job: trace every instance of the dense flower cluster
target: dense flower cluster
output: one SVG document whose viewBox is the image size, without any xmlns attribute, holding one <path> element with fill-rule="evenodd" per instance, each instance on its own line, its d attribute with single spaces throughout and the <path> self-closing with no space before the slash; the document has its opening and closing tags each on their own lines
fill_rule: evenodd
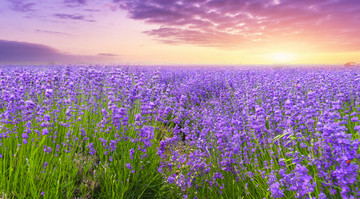
<svg viewBox="0 0 360 199">
<path fill-rule="evenodd" d="M 323 191 L 329 196 L 337 194 L 343 198 L 360 197 L 357 188 L 359 184 L 358 171 L 359 146 L 360 82 L 359 72 L 320 69 L 296 70 L 232 70 L 194 71 L 176 72 L 180 83 L 172 84 L 175 88 L 170 95 L 175 97 L 172 108 L 172 119 L 166 122 L 174 124 L 173 132 L 175 136 L 162 141 L 158 152 L 164 160 L 161 167 L 166 168 L 161 170 L 168 175 L 171 182 L 173 177 L 177 178 L 176 184 L 184 190 L 196 186 L 216 186 L 221 190 L 221 184 L 228 180 L 221 180 L 226 173 L 236 177 L 236 181 L 250 181 L 257 191 L 262 189 L 254 179 L 265 183 L 273 198 L 282 198 L 287 191 L 287 197 L 303 198 L 308 197 L 325 197 Z M 249 184 L 243 183 L 245 192 Z M 174 177 L 173 173 L 181 173 Z M 171 153 L 165 151 L 170 149 Z"/>
<path fill-rule="evenodd" d="M 244 196 L 265 197 L 325 198 L 329 197 L 360 198 L 358 173 L 359 165 L 360 72 L 356 71 L 331 69 L 250 69 L 145 69 L 110 67 L 60 67 L 5 67 L 0 69 L 0 162 L 9 157 L 22 147 L 30 160 L 35 160 L 31 153 L 43 152 L 45 156 L 63 157 L 78 154 L 85 156 L 100 157 L 100 161 L 92 163 L 96 166 L 110 167 L 119 164 L 134 175 L 152 160 L 148 156 L 154 153 L 162 160 L 157 170 L 163 177 L 163 181 L 181 192 L 183 197 L 198 197 L 200 190 L 206 188 L 231 197 L 230 189 Z M 57 167 L 50 161 L 40 160 L 44 175 Z M 159 146 L 153 146 L 158 140 Z"/>
</svg>

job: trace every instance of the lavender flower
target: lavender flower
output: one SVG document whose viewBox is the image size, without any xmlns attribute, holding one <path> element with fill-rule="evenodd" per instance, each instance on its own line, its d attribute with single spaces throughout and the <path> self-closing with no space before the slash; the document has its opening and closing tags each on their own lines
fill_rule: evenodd
<svg viewBox="0 0 360 199">
<path fill-rule="evenodd" d="M 42 131 L 42 135 L 48 135 L 49 134 L 49 130 L 46 128 L 45 127 Z"/>
<path fill-rule="evenodd" d="M 130 159 L 131 159 L 135 158 L 133 156 L 135 152 L 136 151 L 132 148 L 133 149 L 130 149 L 129 153 L 130 151 Z"/>
<path fill-rule="evenodd" d="M 173 184 L 175 180 L 175 178 L 171 176 L 169 176 L 167 180 L 167 181 L 169 184 Z"/>
<path fill-rule="evenodd" d="M 132 167 L 130 163 L 126 163 L 125 165 L 127 169 L 128 168 L 130 171 L 132 168 Z"/>
</svg>

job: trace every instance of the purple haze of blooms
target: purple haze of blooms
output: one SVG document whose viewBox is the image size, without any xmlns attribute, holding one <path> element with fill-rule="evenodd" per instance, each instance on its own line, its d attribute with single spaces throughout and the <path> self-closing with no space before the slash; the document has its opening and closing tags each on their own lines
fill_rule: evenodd
<svg viewBox="0 0 360 199">
<path fill-rule="evenodd" d="M 1 122 L 6 124 L 6 128 L 0 127 L 0 141 L 15 138 L 16 144 L 21 144 L 25 133 L 32 138 L 29 142 L 35 143 L 43 137 L 49 140 L 43 150 L 46 156 L 60 156 L 64 153 L 69 153 L 84 146 L 88 156 L 95 155 L 97 150 L 105 154 L 102 163 L 121 158 L 122 154 L 116 153 L 116 147 L 126 143 L 134 150 L 128 149 L 131 159 L 141 158 L 144 163 L 149 152 L 148 147 L 159 147 L 157 152 L 161 160 L 158 170 L 167 182 L 179 187 L 183 194 L 191 192 L 199 187 L 220 189 L 224 193 L 227 189 L 224 178 L 232 177 L 236 181 L 243 179 L 255 179 L 259 173 L 269 188 L 256 187 L 271 197 L 295 197 L 300 198 L 310 196 L 318 198 L 324 196 L 316 193 L 322 191 L 327 195 L 341 196 L 345 198 L 358 191 L 356 187 L 359 178 L 358 174 L 359 140 L 352 135 L 358 132 L 358 121 L 350 119 L 358 116 L 360 101 L 360 74 L 356 71 L 307 70 L 287 69 L 275 70 L 211 69 L 199 71 L 187 70 L 165 70 L 161 72 L 139 69 L 80 67 L 72 70 L 68 67 L 50 68 L 6 68 L 0 68 L 0 83 L 4 89 L 0 92 Z M 160 146 L 154 146 L 156 137 L 154 133 L 161 129 L 155 127 L 150 123 L 154 118 L 171 132 L 171 136 L 160 141 Z M 139 114 L 134 117 L 129 115 L 135 105 L 139 105 Z M 79 124 L 94 124 L 93 129 L 81 125 L 74 130 L 71 126 Z M 41 129 L 45 128 L 52 131 L 50 136 L 43 135 Z M 23 131 L 18 128 L 11 130 L 10 125 L 24 125 Z M 45 94 L 46 89 L 53 89 L 53 93 L 49 99 Z M 132 174 L 134 163 L 127 163 L 126 167 Z M 26 104 L 25 100 L 31 100 L 34 105 L 31 110 Z M 264 150 L 270 156 L 266 161 L 262 158 Z M 245 182 L 244 196 L 249 191 Z M 136 133 L 128 134 L 129 130 L 134 128 Z M 140 151 L 141 155 L 135 156 L 135 149 Z M 98 121 L 90 116 L 98 114 Z M 65 110 L 69 110 L 66 117 L 63 117 Z M 0 151 L 4 151 L 4 145 L 0 145 Z M 211 156 L 218 154 L 215 159 Z M 56 153 L 52 154 L 52 147 Z"/>
</svg>

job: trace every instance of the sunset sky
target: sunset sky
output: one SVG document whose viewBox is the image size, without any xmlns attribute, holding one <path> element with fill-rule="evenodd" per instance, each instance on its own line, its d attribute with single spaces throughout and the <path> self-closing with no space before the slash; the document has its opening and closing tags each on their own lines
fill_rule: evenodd
<svg viewBox="0 0 360 199">
<path fill-rule="evenodd" d="M 341 64 L 352 61 L 360 63 L 360 0 L 355 0 L 0 0 L 0 63 L 81 63 L 118 64 L 228 64 L 232 65 L 243 64 Z"/>
</svg>

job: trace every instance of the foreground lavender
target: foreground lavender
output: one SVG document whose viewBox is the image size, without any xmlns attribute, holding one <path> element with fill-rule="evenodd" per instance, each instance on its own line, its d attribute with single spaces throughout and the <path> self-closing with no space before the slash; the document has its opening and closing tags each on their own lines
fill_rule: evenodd
<svg viewBox="0 0 360 199">
<path fill-rule="evenodd" d="M 4 67 L 0 68 L 0 197 L 35 198 L 93 198 L 222 198 L 360 198 L 359 163 L 360 71 L 333 69 L 265 69 L 261 70 L 231 69 L 201 69 L 197 70 L 171 69 L 156 70 L 112 67 Z"/>
</svg>

